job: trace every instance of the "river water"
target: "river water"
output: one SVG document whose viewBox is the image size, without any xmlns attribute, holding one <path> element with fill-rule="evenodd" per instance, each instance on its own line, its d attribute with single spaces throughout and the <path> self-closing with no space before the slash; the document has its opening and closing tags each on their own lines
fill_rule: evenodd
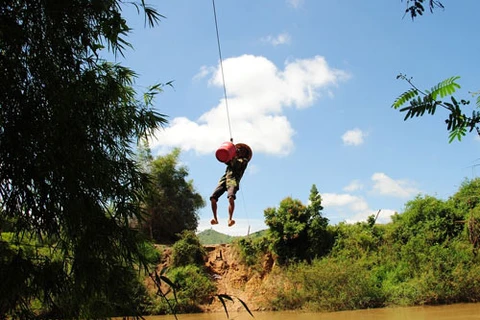
<svg viewBox="0 0 480 320">
<path fill-rule="evenodd" d="M 254 319 L 245 311 L 237 312 L 229 312 L 229 319 L 241 320 L 245 320 L 249 319 L 254 320 L 473 320 L 480 319 L 480 303 L 472 304 L 459 304 L 439 306 L 412 307 L 398 308 L 387 308 L 325 313 L 274 312 L 253 312 Z M 226 313 L 205 313 L 203 314 L 183 314 L 177 315 L 178 320 L 227 320 Z M 145 317 L 149 320 L 170 320 L 176 318 L 172 315 L 166 316 L 155 316 Z"/>
</svg>

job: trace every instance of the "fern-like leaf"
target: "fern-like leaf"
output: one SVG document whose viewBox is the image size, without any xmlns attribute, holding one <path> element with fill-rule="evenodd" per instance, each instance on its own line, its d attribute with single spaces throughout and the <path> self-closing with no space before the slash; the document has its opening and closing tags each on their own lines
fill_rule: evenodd
<svg viewBox="0 0 480 320">
<path fill-rule="evenodd" d="M 437 101 L 433 101 L 429 95 L 422 97 L 415 98 L 410 101 L 410 106 L 405 107 L 399 110 L 401 112 L 406 112 L 404 120 L 411 118 L 423 116 L 425 112 L 427 112 L 432 115 L 435 113 L 438 102 Z"/>
<path fill-rule="evenodd" d="M 426 92 L 431 96 L 433 100 L 437 100 L 437 97 L 443 98 L 452 94 L 458 89 L 461 88 L 459 84 L 454 81 L 458 80 L 460 77 L 458 76 L 453 76 L 437 84 L 436 86 L 432 87 L 430 91 Z"/>
<path fill-rule="evenodd" d="M 411 100 L 417 96 L 419 92 L 418 91 L 417 89 L 413 88 L 412 88 L 407 91 L 403 93 L 396 99 L 392 105 L 393 109 L 397 109 L 403 105 L 407 102 Z"/>
<path fill-rule="evenodd" d="M 237 298 L 239 301 L 250 315 L 252 317 L 254 317 L 252 313 L 245 302 L 239 298 L 237 296 Z"/>
<path fill-rule="evenodd" d="M 461 141 L 462 137 L 466 135 L 467 129 L 464 127 L 457 127 L 456 129 L 452 130 L 450 134 L 449 135 L 449 143 L 456 139 L 455 138 L 459 140 L 457 141 Z"/>
</svg>

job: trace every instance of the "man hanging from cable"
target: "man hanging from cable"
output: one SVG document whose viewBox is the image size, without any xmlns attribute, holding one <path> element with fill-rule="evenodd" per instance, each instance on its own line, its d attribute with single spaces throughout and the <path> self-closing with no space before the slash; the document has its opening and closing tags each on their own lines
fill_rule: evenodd
<svg viewBox="0 0 480 320">
<path fill-rule="evenodd" d="M 218 224 L 217 211 L 217 203 L 219 198 L 227 191 L 227 197 L 229 201 L 228 213 L 229 215 L 228 225 L 229 227 L 234 225 L 233 215 L 235 207 L 236 192 L 239 190 L 239 185 L 244 173 L 253 154 L 251 149 L 247 144 L 239 143 L 235 145 L 236 151 L 234 157 L 226 162 L 225 162 L 227 166 L 224 174 L 220 179 L 216 188 L 210 198 L 213 215 L 213 219 L 211 220 L 211 224 L 214 225 Z"/>
</svg>

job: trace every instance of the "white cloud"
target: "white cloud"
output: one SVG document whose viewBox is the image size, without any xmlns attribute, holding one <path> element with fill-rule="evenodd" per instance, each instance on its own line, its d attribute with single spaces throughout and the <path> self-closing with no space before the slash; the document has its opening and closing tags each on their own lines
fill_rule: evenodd
<svg viewBox="0 0 480 320">
<path fill-rule="evenodd" d="M 325 207 L 331 206 L 334 207 L 339 207 L 348 206 L 351 210 L 356 211 L 360 211 L 368 209 L 368 205 L 365 200 L 361 197 L 355 196 L 348 194 L 340 194 L 326 193 L 322 195 L 322 205 Z"/>
<path fill-rule="evenodd" d="M 215 72 L 215 69 L 211 67 L 203 66 L 201 66 L 199 71 L 193 78 L 193 80 L 200 80 Z"/>
<path fill-rule="evenodd" d="M 287 0 L 287 3 L 293 7 L 296 8 L 298 8 L 303 4 L 304 0 Z"/>
<path fill-rule="evenodd" d="M 405 180 L 395 180 L 389 177 L 383 173 L 374 173 L 371 178 L 374 183 L 373 190 L 374 191 L 382 195 L 387 195 L 396 197 L 401 198 L 408 198 L 414 196 L 420 192 L 416 187 L 415 188 L 412 182 Z"/>
<path fill-rule="evenodd" d="M 280 34 L 275 37 L 269 35 L 269 36 L 262 38 L 262 41 L 272 44 L 274 46 L 285 44 L 290 44 L 291 42 L 291 36 L 287 33 L 284 33 Z"/>
<path fill-rule="evenodd" d="M 345 222 L 348 223 L 364 222 L 367 221 L 368 217 L 372 215 L 377 216 L 378 210 L 367 210 L 358 213 L 347 219 L 346 220 Z M 376 223 L 385 224 L 391 222 L 391 216 L 396 213 L 395 212 L 394 210 L 386 209 L 381 209 L 376 220 Z"/>
<path fill-rule="evenodd" d="M 364 198 L 347 194 L 340 194 L 326 193 L 322 195 L 322 203 L 325 212 L 332 214 L 333 211 L 341 219 L 336 219 L 348 223 L 365 222 L 370 215 L 377 215 L 378 209 L 371 209 Z M 396 211 L 389 209 L 381 209 L 380 213 L 377 219 L 377 223 L 386 223 L 391 222 L 391 217 Z"/>
<path fill-rule="evenodd" d="M 345 191 L 350 192 L 357 191 L 363 189 L 363 187 L 362 183 L 358 180 L 354 180 L 350 182 L 351 183 L 342 189 Z"/>
<path fill-rule="evenodd" d="M 321 96 L 326 94 L 332 86 L 349 78 L 348 73 L 330 67 L 324 57 L 318 56 L 308 59 L 300 59 L 286 62 L 283 71 L 273 63 L 263 56 L 244 55 L 223 60 L 223 64 L 228 96 L 228 108 L 233 137 L 236 142 L 246 142 L 257 152 L 279 155 L 288 155 L 293 148 L 293 136 L 295 132 L 288 119 L 284 114 L 286 108 L 302 109 L 312 106 Z M 185 117 L 180 117 L 172 119 L 166 128 L 158 130 L 150 142 L 151 149 L 179 147 L 185 150 L 194 150 L 201 154 L 209 153 L 217 149 L 221 143 L 229 139 L 228 121 L 225 102 L 222 98 L 216 106 L 197 106 L 208 110 L 197 119 L 189 119 Z M 208 82 L 212 86 L 223 87 L 222 77 L 218 65 Z M 202 67 L 197 78 L 209 74 L 209 67 Z"/>
<path fill-rule="evenodd" d="M 351 145 L 356 146 L 360 145 L 364 143 L 364 138 L 366 137 L 366 133 L 365 133 L 361 130 L 357 128 L 345 132 L 342 136 L 343 143 L 346 145 Z"/>
<path fill-rule="evenodd" d="M 383 223 L 383 224 L 391 222 L 391 218 L 397 211 L 389 209 L 381 209 L 380 213 L 379 213 L 376 221 L 378 222 L 376 223 Z M 376 212 L 375 214 L 377 214 Z"/>
</svg>

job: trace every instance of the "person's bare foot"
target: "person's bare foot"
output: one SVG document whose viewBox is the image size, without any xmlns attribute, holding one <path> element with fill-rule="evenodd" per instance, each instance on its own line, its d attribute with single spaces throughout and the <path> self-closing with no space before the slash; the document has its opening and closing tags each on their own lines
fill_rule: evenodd
<svg viewBox="0 0 480 320">
<path fill-rule="evenodd" d="M 229 220 L 228 223 L 229 228 L 230 227 L 234 225 L 235 224 L 235 220 Z"/>
<path fill-rule="evenodd" d="M 211 225 L 215 225 L 219 223 L 218 222 L 216 219 L 213 219 L 209 222 L 211 222 Z"/>
</svg>

